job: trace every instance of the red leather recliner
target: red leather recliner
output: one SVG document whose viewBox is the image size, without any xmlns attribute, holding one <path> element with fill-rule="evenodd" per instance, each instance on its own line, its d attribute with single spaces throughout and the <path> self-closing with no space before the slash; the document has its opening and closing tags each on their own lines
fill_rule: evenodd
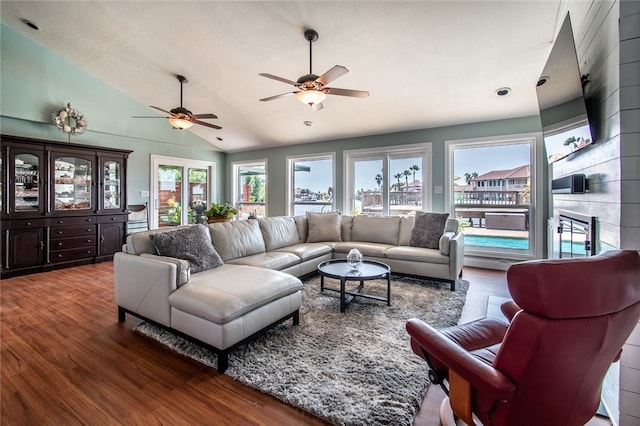
<svg viewBox="0 0 640 426">
<path fill-rule="evenodd" d="M 599 405 L 602 382 L 610 364 L 618 359 L 623 345 L 640 319 L 640 257 L 637 251 L 616 250 L 587 258 L 531 261 L 512 265 L 507 272 L 508 288 L 514 301 L 502 306 L 511 323 L 488 318 L 438 331 L 418 319 L 410 319 L 406 325 L 414 352 L 429 361 L 431 382 L 446 378 L 449 385 L 449 396 L 442 404 L 450 404 L 455 415 L 468 424 L 473 424 L 472 414 L 484 425 L 508 426 L 545 425 L 583 425 L 594 416 Z"/>
</svg>

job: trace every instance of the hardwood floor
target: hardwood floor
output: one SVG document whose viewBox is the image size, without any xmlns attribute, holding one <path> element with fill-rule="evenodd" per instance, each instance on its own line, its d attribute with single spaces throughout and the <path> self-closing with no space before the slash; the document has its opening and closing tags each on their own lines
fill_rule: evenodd
<svg viewBox="0 0 640 426">
<path fill-rule="evenodd" d="M 282 403 L 269 396 L 256 391 L 190 359 L 177 355 L 151 340 L 135 335 L 131 331 L 137 320 L 129 316 L 124 323 L 118 323 L 112 284 L 113 266 L 110 262 L 2 280 L 0 284 L 1 348 L 0 423 L 9 425 L 58 424 L 118 424 L 323 425 L 327 423 L 303 411 Z M 463 314 L 463 320 L 481 317 L 491 308 L 490 297 L 507 297 L 504 272 L 465 268 L 464 278 L 472 282 Z M 438 425 L 438 411 L 443 394 L 439 387 L 431 386 L 414 423 L 421 426 Z"/>
</svg>

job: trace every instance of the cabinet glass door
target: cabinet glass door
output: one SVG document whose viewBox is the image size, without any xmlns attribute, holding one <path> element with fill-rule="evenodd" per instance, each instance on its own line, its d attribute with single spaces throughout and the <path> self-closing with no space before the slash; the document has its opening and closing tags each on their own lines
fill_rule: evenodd
<svg viewBox="0 0 640 426">
<path fill-rule="evenodd" d="M 32 154 L 22 153 L 15 156 L 14 180 L 15 184 L 15 212 L 32 212 L 40 210 L 41 200 L 42 195 L 39 190 L 41 177 L 40 162 L 39 156 Z"/>
<path fill-rule="evenodd" d="M 103 209 L 120 209 L 122 206 L 122 195 L 121 180 L 122 166 L 121 162 L 112 160 L 105 160 L 103 163 Z"/>
<path fill-rule="evenodd" d="M 87 159 L 76 157 L 66 156 L 55 158 L 54 162 L 55 178 L 55 188 L 54 211 L 61 211 L 88 210 L 92 209 L 93 192 L 92 179 L 92 162 Z"/>
</svg>

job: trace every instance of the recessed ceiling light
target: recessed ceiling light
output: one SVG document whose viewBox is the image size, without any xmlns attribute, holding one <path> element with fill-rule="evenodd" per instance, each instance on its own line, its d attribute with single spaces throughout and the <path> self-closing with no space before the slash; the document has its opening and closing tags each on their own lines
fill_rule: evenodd
<svg viewBox="0 0 640 426">
<path fill-rule="evenodd" d="M 538 87 L 539 87 L 547 83 L 550 79 L 550 77 L 548 76 L 541 76 L 536 85 Z"/>
<path fill-rule="evenodd" d="M 310 127 L 314 125 L 315 124 L 311 121 L 304 121 L 303 124 L 308 127 Z"/>
<path fill-rule="evenodd" d="M 497 89 L 495 93 L 499 96 L 505 96 L 509 94 L 511 90 L 509 87 L 504 87 Z"/>
<path fill-rule="evenodd" d="M 31 21 L 26 19 L 24 19 L 21 21 L 32 29 L 39 32 L 40 28 L 38 25 Z"/>
</svg>

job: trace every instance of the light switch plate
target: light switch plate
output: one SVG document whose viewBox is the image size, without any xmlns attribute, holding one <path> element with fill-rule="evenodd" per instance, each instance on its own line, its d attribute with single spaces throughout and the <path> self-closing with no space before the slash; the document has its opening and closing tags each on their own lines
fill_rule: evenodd
<svg viewBox="0 0 640 426">
<path fill-rule="evenodd" d="M 443 193 L 443 186 L 434 186 L 434 192 L 435 194 L 439 194 Z"/>
<path fill-rule="evenodd" d="M 149 197 L 149 191 L 147 190 L 143 190 L 141 191 L 140 192 L 140 196 L 143 197 Z"/>
</svg>

